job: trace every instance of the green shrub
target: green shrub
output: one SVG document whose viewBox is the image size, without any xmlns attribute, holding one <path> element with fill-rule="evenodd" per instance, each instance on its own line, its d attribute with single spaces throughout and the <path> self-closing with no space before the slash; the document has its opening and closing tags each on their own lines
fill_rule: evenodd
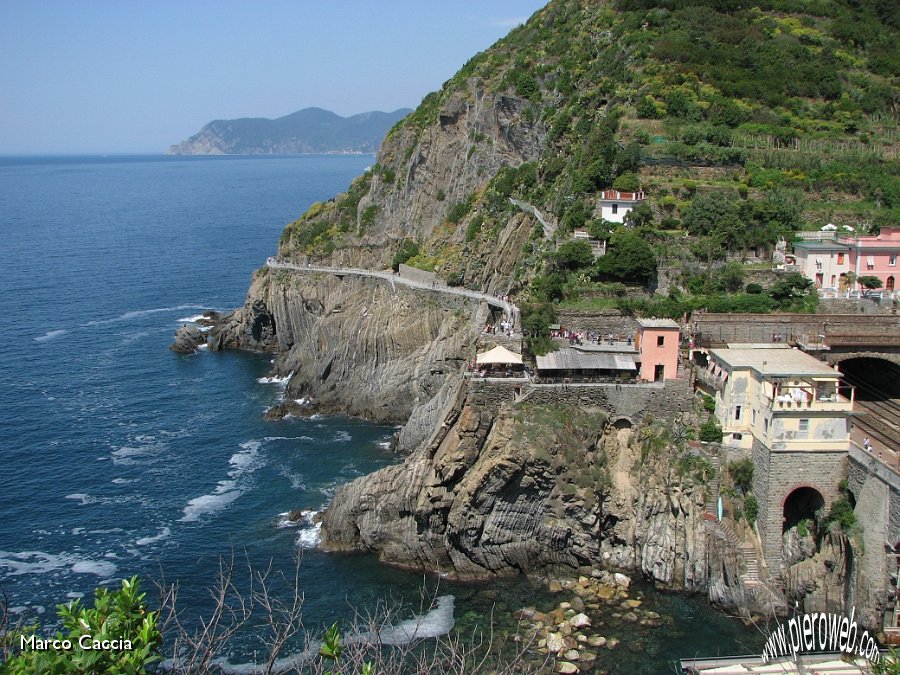
<svg viewBox="0 0 900 675">
<path fill-rule="evenodd" d="M 703 397 L 703 408 L 706 412 L 713 413 L 715 412 L 716 405 L 715 400 L 712 396 L 704 394 Z"/>
<path fill-rule="evenodd" d="M 699 437 L 701 441 L 712 442 L 721 442 L 723 435 L 722 428 L 716 423 L 715 418 L 711 417 L 701 425 L 700 430 Z"/>
<path fill-rule="evenodd" d="M 752 526 L 756 521 L 759 511 L 759 506 L 757 498 L 754 495 L 750 494 L 745 496 L 744 501 L 744 513 L 748 523 Z"/>
<path fill-rule="evenodd" d="M 393 257 L 392 262 L 392 268 L 395 272 L 399 270 L 399 266 L 419 254 L 419 247 L 417 243 L 409 239 L 404 238 L 402 241 L 398 250 Z"/>
<path fill-rule="evenodd" d="M 733 485 L 744 494 L 750 493 L 752 487 L 754 472 L 754 465 L 751 459 L 747 458 L 729 463 L 728 470 Z"/>
<path fill-rule="evenodd" d="M 470 221 L 466 229 L 465 241 L 468 243 L 474 241 L 481 229 L 484 222 L 484 218 L 481 214 L 477 214 Z"/>
<path fill-rule="evenodd" d="M 842 497 L 833 503 L 827 515 L 822 522 L 824 527 L 836 522 L 845 532 L 857 524 L 857 518 L 851 504 L 846 498 Z"/>
<path fill-rule="evenodd" d="M 93 607 L 84 607 L 79 599 L 59 606 L 57 614 L 62 629 L 56 632 L 54 639 L 71 641 L 71 649 L 22 649 L 23 642 L 28 643 L 32 636 L 36 636 L 36 628 L 2 635 L 6 644 L 0 646 L 9 649 L 5 664 L 0 664 L 0 671 L 13 674 L 40 673 L 143 673 L 151 665 L 161 659 L 162 636 L 157 625 L 157 612 L 148 611 L 145 593 L 141 593 L 138 577 L 122 580 L 120 590 L 99 588 L 95 591 Z M 130 641 L 130 648 L 91 648 L 94 641 Z"/>
</svg>

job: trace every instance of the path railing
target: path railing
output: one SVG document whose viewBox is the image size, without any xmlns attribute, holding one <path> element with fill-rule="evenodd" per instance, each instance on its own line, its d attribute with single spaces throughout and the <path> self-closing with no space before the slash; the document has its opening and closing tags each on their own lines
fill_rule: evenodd
<svg viewBox="0 0 900 675">
<path fill-rule="evenodd" d="M 276 258 L 271 257 L 266 260 L 266 266 L 275 269 L 281 269 L 307 273 L 326 273 L 338 276 L 356 276 L 382 279 L 391 283 L 424 290 L 470 298 L 482 301 L 494 306 L 502 308 L 509 318 L 514 327 L 518 324 L 519 307 L 510 302 L 489 294 L 464 288 L 452 287 L 437 281 L 428 283 L 405 278 L 397 274 L 389 272 L 354 268 L 301 265 L 281 261 Z"/>
</svg>

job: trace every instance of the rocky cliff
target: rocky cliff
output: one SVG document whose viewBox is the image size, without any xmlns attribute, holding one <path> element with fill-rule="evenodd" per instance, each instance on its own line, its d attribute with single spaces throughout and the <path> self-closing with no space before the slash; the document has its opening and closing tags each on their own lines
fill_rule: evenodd
<svg viewBox="0 0 900 675">
<path fill-rule="evenodd" d="M 474 355 L 476 315 L 484 309 L 477 303 L 463 298 L 443 298 L 428 291 L 420 291 L 378 280 L 320 274 L 312 275 L 262 269 L 255 275 L 245 306 L 225 317 L 210 332 L 208 342 L 214 350 L 233 348 L 271 352 L 276 355 L 274 373 L 290 377 L 286 388 L 284 412 L 291 412 L 293 401 L 306 399 L 306 411 L 340 412 L 385 422 L 408 422 L 400 436 L 400 450 L 412 450 L 433 427 L 433 421 L 449 400 L 450 392 L 459 380 L 463 362 Z"/>
<path fill-rule="evenodd" d="M 377 552 L 381 559 L 394 565 L 439 570 L 457 578 L 478 579 L 521 573 L 537 574 L 598 564 L 637 571 L 668 587 L 701 590 L 707 585 L 707 537 L 703 524 L 704 487 L 691 476 L 680 474 L 673 460 L 675 449 L 649 448 L 633 438 L 631 430 L 608 429 L 602 412 L 566 407 L 503 404 L 497 411 L 480 404 L 462 385 L 455 401 L 431 438 L 401 464 L 388 467 L 341 488 L 323 515 L 323 546 L 330 550 L 363 550 Z"/>
</svg>

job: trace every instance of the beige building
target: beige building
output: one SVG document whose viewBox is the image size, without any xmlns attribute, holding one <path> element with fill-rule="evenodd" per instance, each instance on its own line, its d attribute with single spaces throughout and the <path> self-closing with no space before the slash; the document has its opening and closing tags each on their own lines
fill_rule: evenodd
<svg viewBox="0 0 900 675">
<path fill-rule="evenodd" d="M 769 346 L 757 348 L 749 346 L 710 350 L 709 369 L 716 382 L 716 416 L 724 432 L 723 444 L 733 447 L 751 449 L 754 439 L 771 450 L 847 451 L 849 447 L 849 418 L 853 406 L 854 388 L 842 383 L 842 374 L 824 363 L 796 349 Z"/>
</svg>

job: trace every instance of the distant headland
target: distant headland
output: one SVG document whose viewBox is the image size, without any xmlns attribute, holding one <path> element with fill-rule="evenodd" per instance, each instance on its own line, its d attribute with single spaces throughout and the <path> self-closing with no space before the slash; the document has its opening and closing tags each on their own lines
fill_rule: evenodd
<svg viewBox="0 0 900 675">
<path fill-rule="evenodd" d="M 347 117 L 319 108 L 310 107 L 277 119 L 257 118 L 244 118 L 232 120 L 215 120 L 205 125 L 198 133 L 168 149 L 166 155 L 280 154 L 284 155 L 318 153 L 365 153 L 377 151 L 384 136 L 393 125 L 409 113 L 411 109 L 401 109 L 391 112 L 371 111 Z"/>
</svg>

